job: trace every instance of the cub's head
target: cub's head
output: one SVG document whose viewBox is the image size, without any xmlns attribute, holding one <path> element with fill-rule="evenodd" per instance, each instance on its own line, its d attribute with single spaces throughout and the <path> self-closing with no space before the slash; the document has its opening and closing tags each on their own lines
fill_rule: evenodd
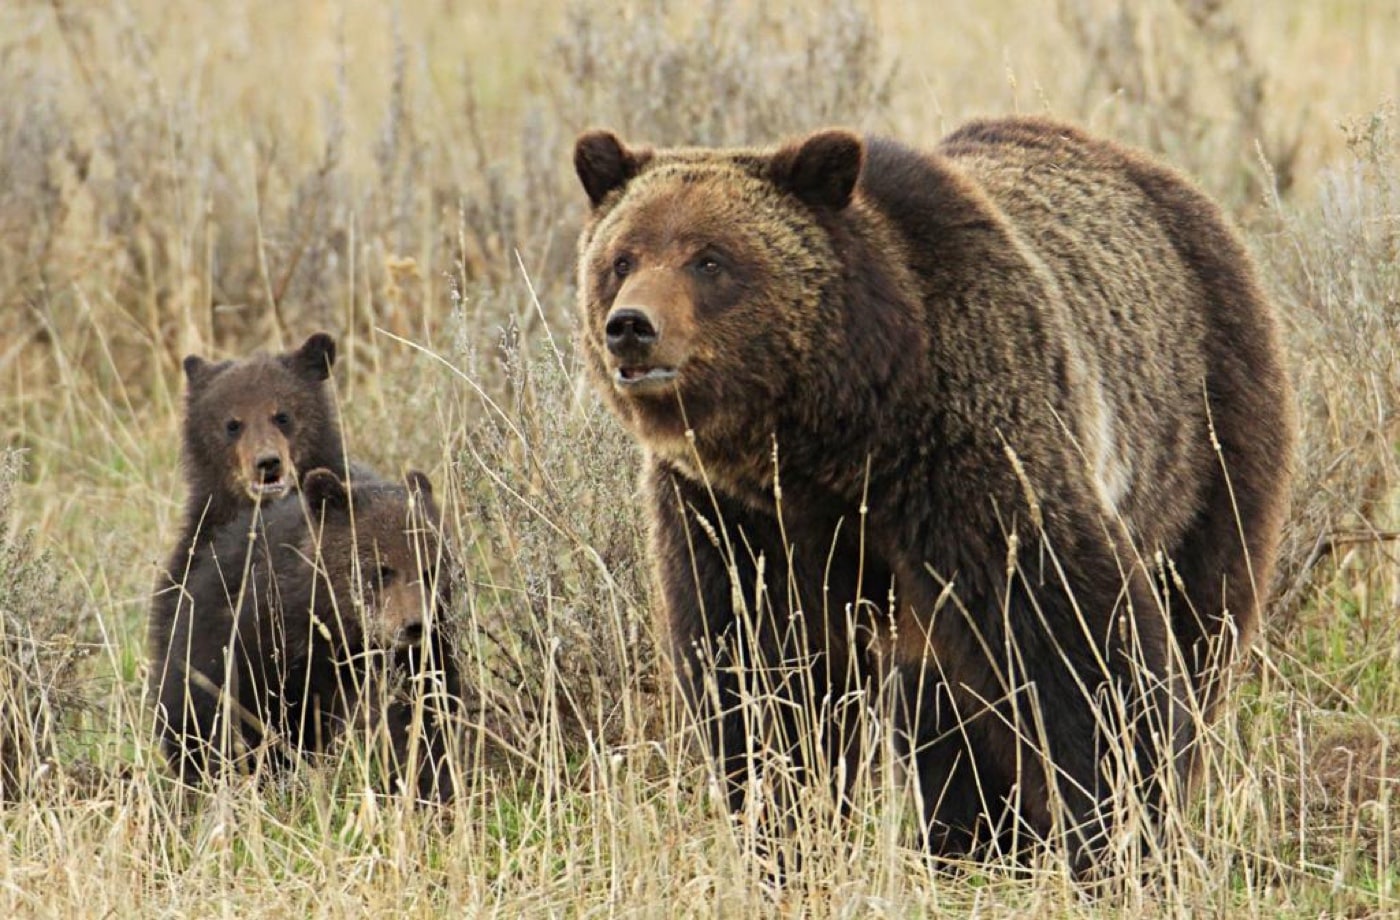
<svg viewBox="0 0 1400 920">
<path fill-rule="evenodd" d="M 403 483 L 358 480 L 350 488 L 328 469 L 315 469 L 306 474 L 301 488 L 311 527 L 301 554 L 309 560 L 321 560 L 316 569 L 338 614 L 339 641 L 346 647 L 390 650 L 417 647 L 429 631 L 438 627 L 450 598 L 450 560 L 441 537 L 440 515 L 429 479 L 421 472 L 411 471 Z"/>
<path fill-rule="evenodd" d="M 193 480 L 232 499 L 265 501 L 281 497 L 295 488 L 299 472 L 320 465 L 340 466 L 341 444 L 327 381 L 335 359 L 335 341 L 328 335 L 321 333 L 310 336 L 299 348 L 279 355 L 255 355 L 242 360 L 213 363 L 193 354 L 183 362 L 187 381 L 187 405 L 185 423 L 185 457 Z"/>
<path fill-rule="evenodd" d="M 587 132 L 577 140 L 573 161 L 592 210 L 580 240 L 578 274 L 583 346 L 592 379 L 635 434 L 657 454 L 678 456 L 688 451 L 685 433 L 691 431 L 704 459 L 706 445 L 771 436 L 773 417 L 801 386 L 815 341 L 831 333 L 831 302 L 842 273 L 832 241 L 842 213 L 852 201 L 863 160 L 862 140 L 847 131 L 822 131 L 778 150 L 632 149 L 609 132 Z"/>
</svg>

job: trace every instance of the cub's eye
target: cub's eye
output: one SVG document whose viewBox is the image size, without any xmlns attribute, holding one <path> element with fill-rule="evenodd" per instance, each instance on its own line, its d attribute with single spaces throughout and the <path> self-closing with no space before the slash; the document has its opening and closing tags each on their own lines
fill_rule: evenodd
<svg viewBox="0 0 1400 920">
<path fill-rule="evenodd" d="M 714 256 L 702 256 L 696 263 L 696 270 L 702 274 L 708 276 L 717 276 L 722 270 L 722 265 Z"/>
<path fill-rule="evenodd" d="M 225 428 L 228 435 L 232 437 L 238 435 L 242 429 L 242 422 L 237 419 L 229 419 L 226 423 Z"/>
<path fill-rule="evenodd" d="M 631 258 L 627 256 L 617 256 L 613 262 L 613 270 L 615 275 L 620 278 L 625 277 L 630 274 L 633 268 L 633 264 Z"/>
<path fill-rule="evenodd" d="M 377 571 L 376 576 L 376 583 L 381 587 L 388 587 L 394 580 L 397 576 L 397 572 L 393 568 L 386 566 L 380 566 Z"/>
<path fill-rule="evenodd" d="M 284 411 L 279 411 L 272 416 L 273 423 L 278 427 L 285 429 L 290 425 L 291 421 L 289 414 Z"/>
</svg>

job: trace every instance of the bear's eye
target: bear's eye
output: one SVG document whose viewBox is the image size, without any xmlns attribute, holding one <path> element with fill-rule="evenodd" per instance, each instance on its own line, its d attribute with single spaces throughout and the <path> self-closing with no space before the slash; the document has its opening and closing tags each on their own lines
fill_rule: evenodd
<svg viewBox="0 0 1400 920">
<path fill-rule="evenodd" d="M 279 411 L 272 416 L 272 421 L 277 427 L 285 429 L 290 425 L 291 421 L 289 414 L 284 411 Z"/>
<path fill-rule="evenodd" d="M 696 270 L 701 274 L 712 277 L 718 275 L 722 270 L 722 266 L 719 260 L 713 256 L 707 255 L 699 258 L 696 263 Z"/>
<path fill-rule="evenodd" d="M 397 576 L 397 572 L 393 568 L 386 566 L 380 566 L 377 571 L 376 575 L 377 583 L 381 588 L 389 586 Z"/>
<path fill-rule="evenodd" d="M 225 427 L 226 431 L 229 436 L 236 436 L 242 431 L 242 422 L 237 419 L 229 419 L 226 423 Z"/>
<path fill-rule="evenodd" d="M 630 274 L 633 268 L 633 264 L 630 257 L 623 255 L 615 258 L 613 262 L 613 270 L 615 275 L 620 278 L 625 277 Z"/>
</svg>

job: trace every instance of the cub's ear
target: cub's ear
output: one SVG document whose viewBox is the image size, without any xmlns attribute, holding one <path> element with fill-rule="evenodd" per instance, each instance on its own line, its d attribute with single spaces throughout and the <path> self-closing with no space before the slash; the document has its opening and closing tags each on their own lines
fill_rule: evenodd
<svg viewBox="0 0 1400 920">
<path fill-rule="evenodd" d="M 429 497 L 433 496 L 433 486 L 427 475 L 420 471 L 415 469 L 410 469 L 406 474 L 405 479 L 410 491 L 419 493 L 424 496 Z"/>
<path fill-rule="evenodd" d="M 228 366 L 230 362 L 212 363 L 197 355 L 191 354 L 186 357 L 182 364 L 187 382 L 187 388 L 191 391 L 198 390 Z"/>
<path fill-rule="evenodd" d="M 201 383 L 207 374 L 211 366 L 209 362 L 197 355 L 191 354 L 184 358 L 183 368 L 188 384 L 192 388 Z"/>
<path fill-rule="evenodd" d="M 336 341 L 327 333 L 315 333 L 308 338 L 299 349 L 284 358 L 289 367 L 308 380 L 321 381 L 327 380 L 336 357 Z"/>
<path fill-rule="evenodd" d="M 800 142 L 783 147 L 770 160 L 769 175 L 774 184 L 811 206 L 839 211 L 849 204 L 863 164 L 864 152 L 862 140 L 854 132 L 838 129 L 831 129 L 812 134 Z"/>
<path fill-rule="evenodd" d="M 652 158 L 649 150 L 633 151 L 624 146 L 615 134 L 601 130 L 593 130 L 580 135 L 576 142 L 574 153 L 574 164 L 576 172 L 589 198 L 591 205 L 596 208 L 612 190 L 620 188 L 637 175 L 643 165 Z"/>
<path fill-rule="evenodd" d="M 331 470 L 324 468 L 317 468 L 308 472 L 302 480 L 301 490 L 313 515 L 325 509 L 345 510 L 349 504 L 349 494 L 345 485 Z"/>
</svg>

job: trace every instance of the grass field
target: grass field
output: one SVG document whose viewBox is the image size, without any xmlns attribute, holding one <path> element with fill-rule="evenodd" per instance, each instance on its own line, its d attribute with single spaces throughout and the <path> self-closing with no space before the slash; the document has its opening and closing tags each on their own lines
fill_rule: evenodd
<svg viewBox="0 0 1400 920">
<path fill-rule="evenodd" d="M 0 644 L 0 782 L 0 914 L 11 916 L 337 915 L 1102 916 L 1400 916 L 1400 824 L 1390 814 L 1400 775 L 1400 411 L 1400 147 L 1393 95 L 1400 84 L 1400 5 L 1386 0 L 991 0 L 840 2 L 818 11 L 801 2 L 552 0 L 232 1 L 220 4 L 10 0 L 0 13 Z M 1236 699 L 1212 730 L 1207 776 L 1155 859 L 1090 900 L 1060 868 L 937 867 L 909 847 L 907 794 L 889 764 L 863 779 L 853 820 L 831 821 L 829 802 L 804 802 L 800 867 L 775 890 L 752 823 L 719 807 L 655 655 L 631 442 L 578 381 L 572 346 L 572 258 L 584 202 L 568 161 L 576 132 L 596 124 L 654 143 L 758 143 L 836 122 L 930 143 L 967 116 L 1006 111 L 1049 112 L 1162 153 L 1223 201 L 1244 229 L 1284 319 L 1303 435 L 1294 505 L 1267 629 L 1243 666 Z M 224 357 L 292 345 L 317 328 L 336 334 L 343 353 L 335 374 L 351 454 L 383 471 L 424 468 L 438 485 L 468 579 L 457 604 L 481 728 L 460 764 L 469 789 L 444 815 L 373 794 L 356 751 L 277 783 L 236 783 L 203 796 L 182 795 L 147 738 L 145 620 L 155 568 L 174 539 L 183 497 L 177 458 L 184 354 Z"/>
</svg>

